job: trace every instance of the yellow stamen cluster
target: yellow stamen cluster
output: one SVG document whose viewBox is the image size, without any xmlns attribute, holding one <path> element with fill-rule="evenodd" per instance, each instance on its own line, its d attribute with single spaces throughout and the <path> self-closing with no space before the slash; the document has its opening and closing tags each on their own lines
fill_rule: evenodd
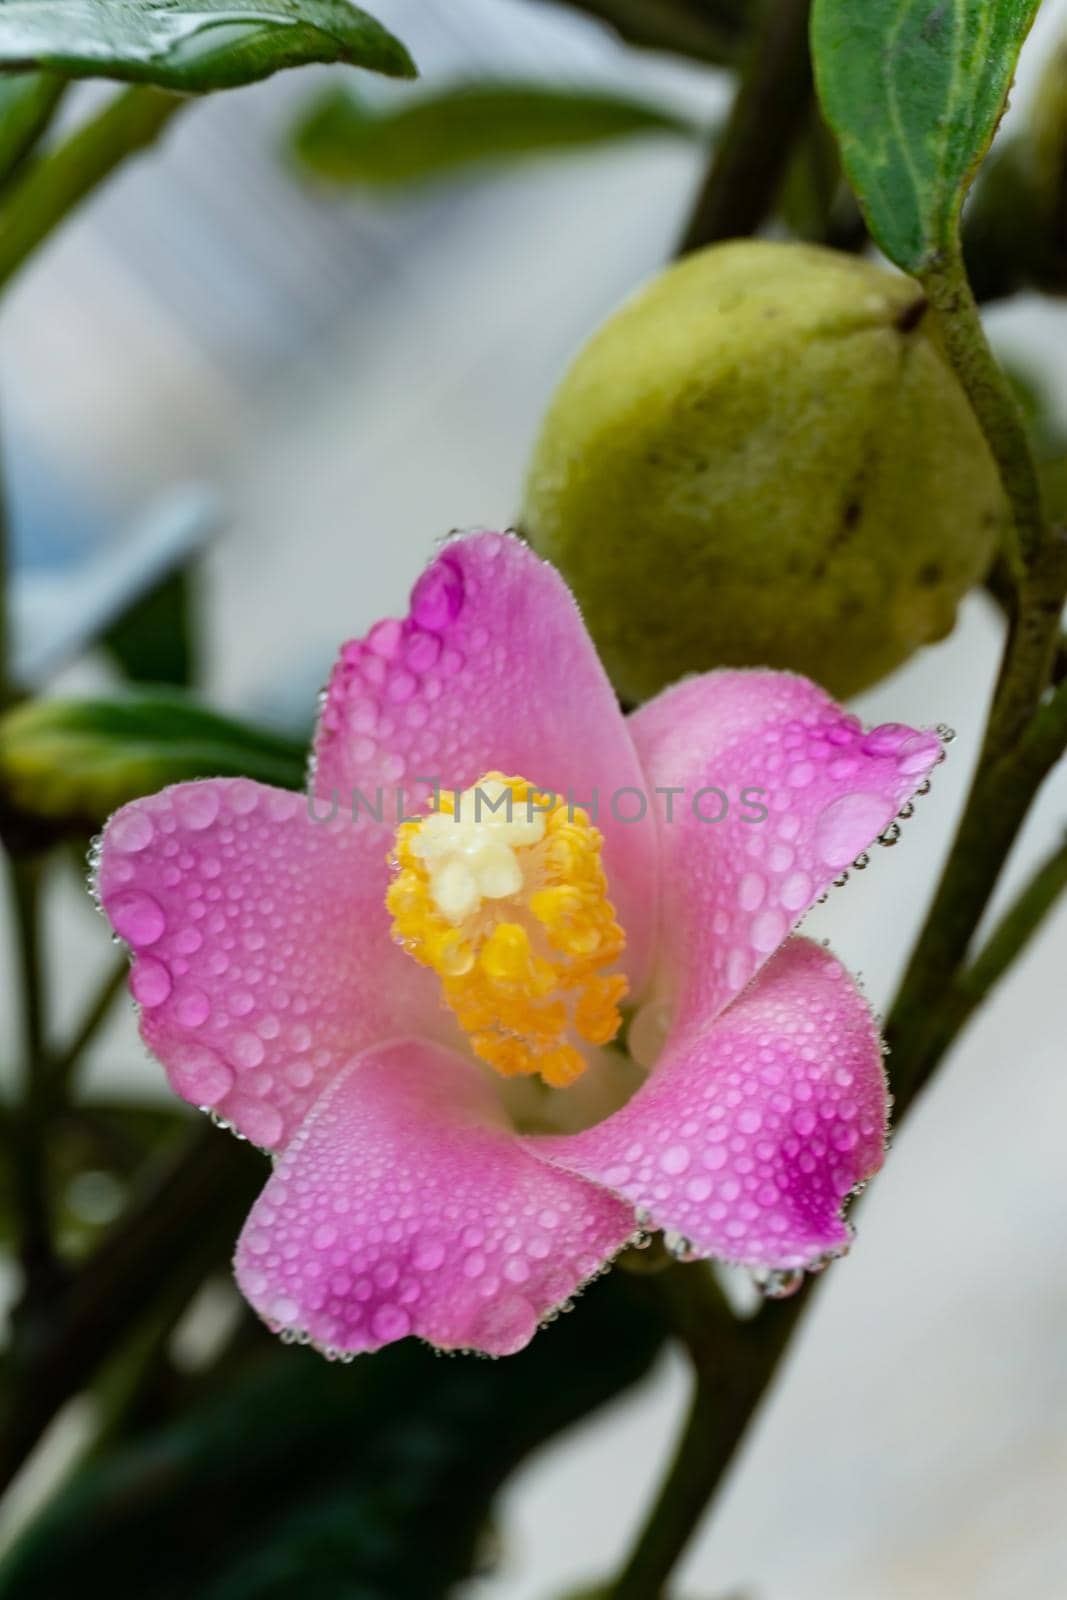
<svg viewBox="0 0 1067 1600">
<path fill-rule="evenodd" d="M 602 837 L 584 811 L 541 791 L 524 779 L 491 772 L 463 793 L 439 792 L 436 811 L 400 825 L 390 861 L 396 872 L 387 895 L 393 936 L 417 961 L 439 974 L 444 998 L 466 1032 L 477 1055 L 505 1076 L 539 1074 L 547 1084 L 562 1088 L 581 1075 L 586 1061 L 569 1036 L 597 1046 L 611 1042 L 620 1026 L 619 1004 L 628 990 L 625 977 L 605 972 L 620 956 L 626 941 L 608 897 L 601 857 Z"/>
</svg>

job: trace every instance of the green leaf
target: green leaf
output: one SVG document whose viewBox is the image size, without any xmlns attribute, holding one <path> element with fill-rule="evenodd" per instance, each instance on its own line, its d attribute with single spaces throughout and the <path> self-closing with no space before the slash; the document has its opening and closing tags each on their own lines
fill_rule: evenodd
<svg viewBox="0 0 1067 1600">
<path fill-rule="evenodd" d="M 180 92 L 204 92 L 251 83 L 282 69 L 317 62 L 340 62 L 399 77 L 415 76 L 415 68 L 404 46 L 373 18 L 346 0 L 0 0 L 0 68 L 44 67 L 69 77 L 105 77 L 149 84 Z"/>
<path fill-rule="evenodd" d="M 692 123 L 666 109 L 626 95 L 590 89 L 566 89 L 534 84 L 487 81 L 460 85 L 393 108 L 375 109 L 345 90 L 330 90 L 315 101 L 293 134 L 298 157 L 314 172 L 336 181 L 383 186 L 442 177 L 466 167 L 649 134 L 702 135 Z"/>
<path fill-rule="evenodd" d="M 812 18 L 812 48 L 817 84 L 824 111 L 838 138 L 845 167 L 875 240 L 897 265 L 915 275 L 955 248 L 963 197 L 991 141 L 1004 108 L 1018 55 L 1040 0 L 815 0 Z"/>
<path fill-rule="evenodd" d="M 19 73 L 0 76 L 0 182 L 6 182 L 21 164 L 48 126 L 66 87 L 65 80 L 48 73 Z"/>
<path fill-rule="evenodd" d="M 523 1353 L 494 1363 L 464 1356 L 442 1361 L 410 1340 L 348 1366 L 331 1365 L 309 1350 L 265 1348 L 250 1369 L 217 1385 L 212 1397 L 165 1430 L 143 1436 L 75 1480 L 0 1566 L 0 1600 L 40 1600 L 97 1586 L 113 1600 L 276 1600 L 442 1600 L 471 1569 L 494 1494 L 509 1471 L 533 1448 L 644 1377 L 663 1339 L 663 1328 L 636 1280 L 618 1272 L 589 1290 L 572 1315 L 541 1333 Z"/>
<path fill-rule="evenodd" d="M 16 815 L 92 829 L 124 802 L 173 782 L 202 777 L 243 775 L 283 787 L 301 789 L 304 779 L 305 747 L 210 710 L 173 691 L 166 689 L 122 699 L 28 701 L 0 718 L 0 802 Z"/>
</svg>

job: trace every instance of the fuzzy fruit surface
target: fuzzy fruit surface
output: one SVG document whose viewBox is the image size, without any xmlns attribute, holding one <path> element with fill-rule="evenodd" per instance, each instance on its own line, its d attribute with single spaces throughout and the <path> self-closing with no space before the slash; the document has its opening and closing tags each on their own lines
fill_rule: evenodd
<svg viewBox="0 0 1067 1600">
<path fill-rule="evenodd" d="M 952 629 L 959 600 L 987 571 L 1005 513 L 996 470 L 963 392 L 926 329 L 922 293 L 912 280 L 835 251 L 787 243 L 742 241 L 709 247 L 664 271 L 609 319 L 580 352 L 550 403 L 529 469 L 521 527 L 535 548 L 563 569 L 620 694 L 639 702 L 683 674 L 727 664 L 787 668 L 811 676 L 839 696 L 855 694 Z"/>
</svg>

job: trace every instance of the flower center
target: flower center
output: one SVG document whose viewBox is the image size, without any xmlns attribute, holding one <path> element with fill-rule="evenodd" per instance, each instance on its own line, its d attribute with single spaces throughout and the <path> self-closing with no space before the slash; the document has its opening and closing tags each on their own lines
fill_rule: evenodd
<svg viewBox="0 0 1067 1600">
<path fill-rule="evenodd" d="M 626 939 L 615 918 L 601 861 L 602 837 L 583 810 L 535 787 L 525 779 L 491 772 L 467 791 L 438 793 L 436 811 L 400 825 L 390 860 L 396 873 L 387 895 L 393 937 L 419 962 L 440 976 L 443 997 L 468 1035 L 475 1053 L 504 1076 L 539 1074 L 547 1084 L 562 1088 L 582 1074 L 586 1063 L 574 1037 L 593 1045 L 609 1044 L 620 1027 L 619 1003 L 629 988 L 625 976 L 604 972 L 622 953 Z"/>
</svg>

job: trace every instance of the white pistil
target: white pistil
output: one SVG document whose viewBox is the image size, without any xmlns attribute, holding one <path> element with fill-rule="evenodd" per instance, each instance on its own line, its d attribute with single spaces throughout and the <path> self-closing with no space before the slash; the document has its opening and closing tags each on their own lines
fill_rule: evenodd
<svg viewBox="0 0 1067 1600">
<path fill-rule="evenodd" d="M 461 792 L 454 815 L 444 811 L 428 816 L 411 845 L 412 854 L 425 861 L 429 873 L 431 898 L 441 914 L 457 927 L 478 910 L 483 899 L 504 899 L 522 892 L 525 877 L 517 852 L 539 843 L 545 836 L 545 817 L 539 812 L 511 799 L 509 789 L 497 782 L 489 782 Z"/>
</svg>

